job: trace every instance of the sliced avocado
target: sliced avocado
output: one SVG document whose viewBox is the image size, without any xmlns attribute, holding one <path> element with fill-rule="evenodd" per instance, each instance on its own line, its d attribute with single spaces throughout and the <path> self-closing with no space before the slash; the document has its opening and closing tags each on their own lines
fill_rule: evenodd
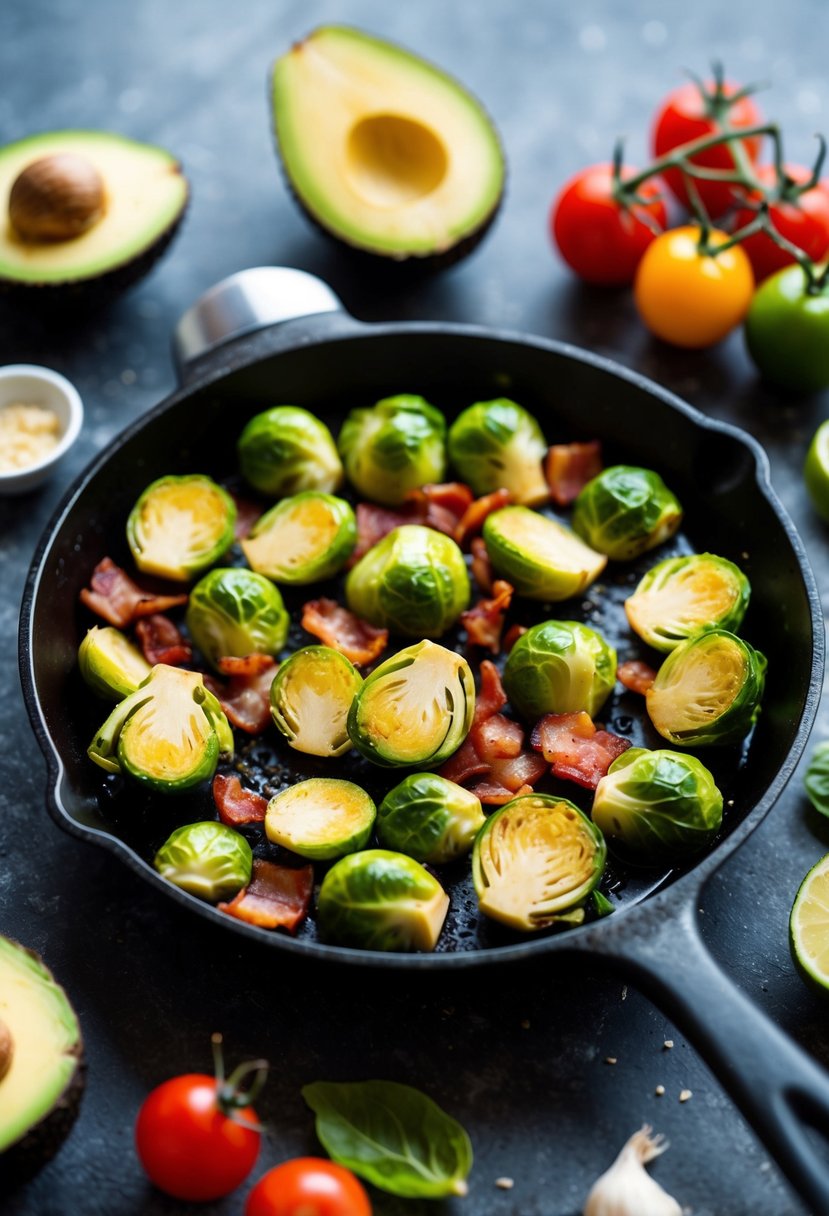
<svg viewBox="0 0 829 1216">
<path fill-rule="evenodd" d="M 505 163 L 496 130 L 480 104 L 451 76 L 406 50 L 352 28 L 331 26 L 317 29 L 278 60 L 273 71 L 274 123 L 278 146 L 288 182 L 305 212 L 331 235 L 360 250 L 391 259 L 454 259 L 473 248 L 497 213 L 504 187 Z"/>
<path fill-rule="evenodd" d="M 29 1177 L 56 1153 L 69 1131 L 77 1113 L 83 1086 L 83 1052 L 79 1023 L 66 994 L 37 955 L 10 939 L 0 936 L 0 1053 L 0 1191 Z"/>
<path fill-rule="evenodd" d="M 173 237 L 186 207 L 189 186 L 176 159 L 166 150 L 111 133 L 96 131 L 63 131 L 37 135 L 0 148 L 0 287 L 48 290 L 106 281 L 113 288 L 127 285 L 145 273 Z"/>
</svg>

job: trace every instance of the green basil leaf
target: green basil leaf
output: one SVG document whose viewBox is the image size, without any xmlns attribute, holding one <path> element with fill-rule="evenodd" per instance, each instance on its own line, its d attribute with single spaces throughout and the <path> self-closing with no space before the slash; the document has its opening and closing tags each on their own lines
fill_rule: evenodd
<svg viewBox="0 0 829 1216">
<path fill-rule="evenodd" d="M 818 743 L 813 752 L 804 779 L 804 785 L 808 796 L 814 808 L 822 815 L 829 816 L 829 740 Z"/>
<path fill-rule="evenodd" d="M 317 1135 L 331 1158 L 382 1190 L 403 1197 L 435 1198 L 452 1194 L 463 1195 L 467 1192 L 466 1178 L 471 1168 L 473 1156 L 471 1142 L 463 1127 L 422 1092 L 406 1085 L 384 1080 L 348 1083 L 317 1082 L 304 1087 L 301 1094 L 315 1114 Z"/>
</svg>

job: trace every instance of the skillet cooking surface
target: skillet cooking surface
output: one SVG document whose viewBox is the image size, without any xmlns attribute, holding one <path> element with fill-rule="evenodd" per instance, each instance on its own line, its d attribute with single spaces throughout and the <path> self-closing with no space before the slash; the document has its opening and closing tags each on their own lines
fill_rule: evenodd
<svg viewBox="0 0 829 1216">
<path fill-rule="evenodd" d="M 620 661 L 641 657 L 657 666 L 659 659 L 628 630 L 621 603 L 650 565 L 674 553 L 709 550 L 736 561 L 752 582 L 752 601 L 741 633 L 770 660 L 763 713 L 748 746 L 695 751 L 714 773 L 727 805 L 719 848 L 760 802 L 793 750 L 812 677 L 814 639 L 808 591 L 793 530 L 766 487 L 763 455 L 735 430 L 711 422 L 653 386 L 574 351 L 537 341 L 498 339 L 469 329 L 419 326 L 373 327 L 267 355 L 200 388 L 178 394 L 131 428 L 89 471 L 58 513 L 37 574 L 31 577 L 31 671 L 41 719 L 26 688 L 32 719 L 52 765 L 50 739 L 64 769 L 56 778 L 51 810 L 63 827 L 112 848 L 173 897 L 239 931 L 290 949 L 372 962 L 368 953 L 318 945 L 312 918 L 293 940 L 242 924 L 162 881 L 150 867 L 153 854 L 176 824 L 215 815 L 209 788 L 166 800 L 104 775 L 86 758 L 85 748 L 109 710 L 85 688 L 76 670 L 76 647 L 92 620 L 77 595 L 104 554 L 132 569 L 123 529 L 130 509 L 143 487 L 163 473 L 205 472 L 226 483 L 238 483 L 234 442 L 248 418 L 268 406 L 289 402 L 308 407 L 337 432 L 347 410 L 397 392 L 421 393 L 451 418 L 472 401 L 511 395 L 538 417 L 550 443 L 600 438 L 606 464 L 629 462 L 658 470 L 685 507 L 684 529 L 676 539 L 630 564 L 613 564 L 583 598 L 550 607 L 521 600 L 508 618 L 528 625 L 551 616 L 588 621 L 617 648 Z M 364 785 L 377 800 L 403 777 L 399 770 L 382 770 L 352 755 L 332 763 L 296 754 L 271 729 L 258 741 L 239 736 L 236 764 L 246 783 L 268 794 L 311 775 L 342 775 Z M 470 960 L 520 951 L 566 939 L 574 946 L 586 929 L 551 930 L 527 939 L 479 916 L 467 859 L 437 872 L 452 901 L 437 953 L 462 953 Z M 633 868 L 611 858 L 601 888 L 620 908 L 676 880 L 684 871 Z M 618 687 L 599 717 L 607 728 L 647 747 L 667 746 L 648 724 L 643 699 Z M 295 621 L 303 601 L 324 594 L 338 596 L 338 582 L 282 590 Z M 547 787 L 589 809 L 591 794 L 569 783 L 549 782 Z M 284 860 L 258 829 L 246 829 L 258 855 Z M 287 651 L 314 640 L 293 624 Z M 258 338 L 235 346 L 256 355 Z M 463 648 L 462 634 L 440 640 Z"/>
</svg>

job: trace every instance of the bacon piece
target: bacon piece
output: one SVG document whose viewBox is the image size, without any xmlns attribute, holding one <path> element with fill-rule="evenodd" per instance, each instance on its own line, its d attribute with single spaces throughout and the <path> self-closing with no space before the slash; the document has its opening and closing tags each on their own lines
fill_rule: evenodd
<svg viewBox="0 0 829 1216">
<path fill-rule="evenodd" d="M 514 791 L 500 785 L 489 782 L 481 782 L 470 791 L 478 797 L 481 804 L 495 806 L 502 805 L 517 797 L 534 793 L 531 785 L 523 785 Z"/>
<path fill-rule="evenodd" d="M 507 697 L 502 684 L 500 673 L 494 663 L 489 660 L 483 660 L 480 665 L 480 688 L 476 698 L 476 703 L 473 721 L 473 729 L 489 719 L 507 704 Z"/>
<path fill-rule="evenodd" d="M 218 909 L 247 923 L 269 929 L 283 928 L 292 933 L 306 916 L 309 908 L 313 889 L 313 867 L 309 865 L 296 869 L 283 866 L 267 861 L 256 859 L 253 863 L 252 881 L 229 902 L 222 902 L 217 905 Z"/>
<path fill-rule="evenodd" d="M 488 515 L 512 502 L 513 497 L 510 491 L 502 488 L 481 497 L 471 502 L 459 521 L 455 529 L 454 538 L 462 548 L 474 536 L 479 534 Z"/>
<path fill-rule="evenodd" d="M 482 758 L 475 745 L 475 741 L 470 734 L 461 746 L 440 768 L 439 774 L 448 780 L 458 784 L 463 784 L 474 776 L 483 776 L 489 774 L 491 766 L 488 761 Z"/>
<path fill-rule="evenodd" d="M 544 469 L 553 502 L 563 507 L 572 503 L 587 483 L 602 471 L 601 444 L 597 441 L 590 442 L 553 445 L 548 449 L 544 464 Z"/>
<path fill-rule="evenodd" d="M 227 826 L 236 827 L 253 823 L 260 823 L 264 821 L 269 800 L 254 791 L 243 788 L 237 775 L 216 773 L 212 785 L 213 798 L 218 812 L 220 821 Z"/>
<path fill-rule="evenodd" d="M 503 650 L 509 653 L 515 644 L 523 634 L 527 632 L 527 627 L 521 624 L 515 623 L 509 629 L 503 639 Z"/>
<path fill-rule="evenodd" d="M 359 502 L 356 507 L 357 542 L 347 565 L 352 566 L 371 548 L 397 527 L 407 524 L 420 523 L 422 511 L 418 504 L 409 503 L 398 509 L 389 508 L 370 503 Z"/>
<path fill-rule="evenodd" d="M 307 602 L 304 606 L 301 624 L 304 629 L 321 640 L 324 644 L 336 649 L 356 665 L 365 666 L 376 660 L 388 645 L 389 630 L 375 627 L 334 601 L 325 597 Z"/>
<path fill-rule="evenodd" d="M 118 566 L 108 557 L 104 557 L 95 568 L 90 579 L 90 588 L 83 588 L 80 593 L 81 602 L 112 625 L 122 629 L 133 623 L 137 618 L 163 612 L 186 603 L 188 598 L 187 594 L 173 595 L 157 595 L 140 587 Z"/>
<path fill-rule="evenodd" d="M 617 672 L 617 677 L 624 687 L 638 694 L 645 695 L 652 686 L 657 674 L 655 670 L 645 662 L 637 660 L 629 660 L 619 665 Z"/>
<path fill-rule="evenodd" d="M 466 484 L 458 482 L 428 484 L 407 494 L 405 502 L 417 504 L 423 516 L 417 522 L 453 537 L 461 520 L 473 502 L 473 492 Z"/>
<path fill-rule="evenodd" d="M 234 528 L 234 537 L 237 541 L 246 538 L 263 512 L 262 506 L 231 491 L 231 495 L 236 507 L 236 520 Z"/>
<path fill-rule="evenodd" d="M 192 648 L 182 635 L 176 625 L 167 617 L 159 613 L 154 613 L 138 620 L 135 627 L 136 635 L 145 658 L 151 665 L 161 663 L 175 666 L 190 662 L 192 658 Z"/>
<path fill-rule="evenodd" d="M 269 663 L 254 674 L 232 676 L 226 685 L 208 674 L 204 678 L 205 685 L 219 700 L 222 708 L 231 724 L 254 736 L 263 733 L 270 721 L 270 689 L 278 664 L 267 655 Z"/>
<path fill-rule="evenodd" d="M 461 622 L 467 633 L 469 642 L 487 649 L 494 654 L 498 654 L 505 616 L 509 608 L 514 592 L 513 586 L 505 580 L 496 580 L 493 584 L 491 598 L 482 598 L 472 607 L 461 614 Z"/>
<path fill-rule="evenodd" d="M 481 589 L 486 594 L 491 594 L 493 589 L 494 575 L 492 566 L 484 540 L 480 537 L 475 537 L 471 543 L 472 560 L 471 567 L 473 576 Z"/>
<path fill-rule="evenodd" d="M 221 673 L 228 676 L 256 676 L 265 671 L 273 668 L 275 662 L 272 656 L 260 653 L 254 653 L 243 657 L 235 656 L 223 656 L 218 659 L 217 665 Z"/>
<path fill-rule="evenodd" d="M 532 733 L 531 744 L 551 766 L 553 776 L 573 782 L 588 789 L 595 789 L 599 781 L 607 772 L 612 762 L 631 746 L 631 742 L 595 726 L 589 715 L 583 712 L 559 715 L 549 714 L 540 719 Z"/>
</svg>

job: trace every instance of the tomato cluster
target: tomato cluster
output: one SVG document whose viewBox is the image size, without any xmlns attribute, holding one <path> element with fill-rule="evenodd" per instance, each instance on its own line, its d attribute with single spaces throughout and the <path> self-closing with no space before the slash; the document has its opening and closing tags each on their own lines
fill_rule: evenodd
<svg viewBox="0 0 829 1216">
<path fill-rule="evenodd" d="M 622 163 L 620 152 L 613 163 L 590 166 L 568 180 L 554 201 L 550 215 L 551 233 L 564 261 L 586 282 L 604 286 L 634 285 L 635 304 L 643 322 L 656 336 L 679 347 L 702 348 L 718 342 L 747 318 L 748 349 L 764 376 L 782 386 L 802 390 L 829 385 L 829 281 L 819 263 L 829 260 L 829 180 L 819 179 L 824 144 L 814 170 L 783 162 L 779 130 L 764 122 L 750 91 L 727 81 L 717 67 L 712 81 L 683 84 L 664 99 L 652 121 L 653 162 L 642 172 Z M 666 197 L 672 196 L 671 210 L 692 213 L 671 228 Z M 762 156 L 773 149 L 774 163 L 761 163 Z"/>
</svg>

